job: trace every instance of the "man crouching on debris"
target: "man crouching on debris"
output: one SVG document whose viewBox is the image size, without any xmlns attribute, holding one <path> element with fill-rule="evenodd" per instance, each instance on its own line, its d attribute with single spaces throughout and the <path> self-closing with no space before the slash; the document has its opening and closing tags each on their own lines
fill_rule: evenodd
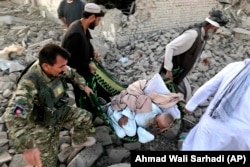
<svg viewBox="0 0 250 167">
<path fill-rule="evenodd" d="M 74 147 L 81 148 L 95 144 L 96 140 L 92 137 L 87 137 L 89 130 L 92 125 L 92 117 L 91 113 L 83 109 L 68 106 L 67 85 L 64 78 L 69 78 L 80 87 L 80 89 L 84 91 L 89 95 L 92 91 L 89 87 L 85 85 L 85 79 L 68 66 L 67 63 L 70 55 L 66 50 L 55 44 L 48 44 L 43 47 L 39 53 L 39 60 L 32 64 L 20 78 L 15 92 L 4 115 L 5 120 L 10 137 L 14 140 L 14 145 L 16 146 L 17 152 L 23 153 L 24 158 L 29 165 L 39 167 L 53 167 L 57 166 L 58 143 L 59 139 L 59 132 L 62 127 L 71 127 L 72 145 Z"/>
</svg>

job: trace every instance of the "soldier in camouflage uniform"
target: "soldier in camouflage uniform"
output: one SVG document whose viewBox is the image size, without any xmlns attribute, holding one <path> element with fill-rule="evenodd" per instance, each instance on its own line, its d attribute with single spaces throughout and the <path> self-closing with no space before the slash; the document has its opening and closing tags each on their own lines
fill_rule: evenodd
<svg viewBox="0 0 250 167">
<path fill-rule="evenodd" d="M 39 59 L 29 67 L 23 76 L 19 80 L 16 91 L 11 100 L 5 113 L 5 120 L 10 137 L 14 140 L 14 143 L 18 152 L 23 153 L 25 159 L 29 165 L 40 167 L 53 167 L 57 166 L 58 142 L 60 129 L 63 127 L 72 127 L 71 135 L 72 137 L 72 146 L 79 147 L 90 146 L 95 143 L 95 138 L 87 136 L 92 125 L 92 114 L 84 109 L 68 106 L 67 85 L 65 81 L 66 78 L 71 80 L 79 86 L 81 90 L 85 91 L 88 95 L 93 92 L 89 87 L 85 85 L 85 79 L 74 70 L 66 65 L 70 54 L 65 50 L 59 46 L 54 44 L 46 44 L 39 53 Z"/>
</svg>

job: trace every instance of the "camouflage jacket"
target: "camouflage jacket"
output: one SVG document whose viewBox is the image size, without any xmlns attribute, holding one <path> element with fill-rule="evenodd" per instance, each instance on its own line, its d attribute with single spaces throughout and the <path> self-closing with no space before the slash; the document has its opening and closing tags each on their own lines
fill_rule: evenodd
<svg viewBox="0 0 250 167">
<path fill-rule="evenodd" d="M 51 78 L 46 75 L 42 70 L 37 60 L 28 70 L 22 77 L 19 82 L 16 90 L 12 97 L 4 115 L 5 122 L 10 136 L 14 141 L 17 151 L 22 152 L 26 149 L 34 148 L 36 147 L 35 143 L 30 136 L 31 132 L 30 128 L 36 125 L 36 123 L 33 118 L 34 117 L 33 112 L 35 102 L 38 98 L 39 93 L 37 88 L 34 82 L 26 76 L 34 73 L 41 78 L 38 80 L 43 80 L 46 84 L 51 82 L 56 79 L 55 77 Z M 86 85 L 85 79 L 81 76 L 72 68 L 68 67 L 68 70 L 61 76 L 70 80 L 74 83 L 78 85 L 82 91 Z"/>
</svg>

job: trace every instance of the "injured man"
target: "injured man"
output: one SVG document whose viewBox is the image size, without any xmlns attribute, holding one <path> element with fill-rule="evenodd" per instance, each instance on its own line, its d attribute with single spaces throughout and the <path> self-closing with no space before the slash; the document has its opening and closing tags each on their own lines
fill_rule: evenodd
<svg viewBox="0 0 250 167">
<path fill-rule="evenodd" d="M 183 94 L 179 93 L 171 93 L 166 86 L 164 82 L 159 74 L 155 74 L 150 80 L 140 80 L 130 84 L 128 88 L 124 90 L 119 94 L 111 98 L 111 104 L 108 108 L 108 114 L 111 120 L 114 129 L 116 133 L 119 138 L 123 138 L 126 136 L 133 136 L 138 135 L 139 142 L 146 143 L 152 141 L 155 137 L 154 135 L 158 134 L 170 128 L 173 123 L 175 119 L 180 119 L 181 114 L 179 108 L 178 110 L 177 104 L 179 101 L 183 101 Z"/>
</svg>

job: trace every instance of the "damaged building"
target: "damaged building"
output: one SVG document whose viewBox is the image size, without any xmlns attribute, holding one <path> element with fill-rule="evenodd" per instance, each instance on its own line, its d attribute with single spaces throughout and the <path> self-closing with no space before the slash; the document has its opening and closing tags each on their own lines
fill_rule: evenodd
<svg viewBox="0 0 250 167">
<path fill-rule="evenodd" d="M 211 61 L 211 65 L 205 68 L 199 60 L 187 77 L 188 85 L 186 92 L 187 96 L 187 100 L 197 89 L 230 62 L 242 60 L 250 57 L 250 0 L 131 0 L 85 0 L 88 2 L 94 2 L 100 5 L 106 13 L 102 19 L 99 26 L 94 29 L 91 33 L 93 37 L 93 43 L 96 49 L 101 53 L 103 60 L 103 65 L 111 75 L 115 76 L 119 82 L 127 84 L 140 79 L 147 79 L 157 72 L 162 64 L 166 45 L 173 39 L 179 35 L 185 28 L 192 24 L 202 22 L 207 16 L 209 11 L 214 8 L 222 10 L 230 20 L 227 26 L 219 30 L 212 39 L 207 42 L 204 52 Z M 51 42 L 60 44 L 65 30 L 63 26 L 60 22 L 57 15 L 57 8 L 61 0 L 0 0 L 0 97 L 0 142 L 1 146 L 0 150 L 0 166 L 7 167 L 25 166 L 21 154 L 16 153 L 12 142 L 7 133 L 2 116 L 16 87 L 15 82 L 23 69 L 30 63 L 37 59 L 37 55 L 40 48 L 44 45 Z M 60 135 L 60 152 L 58 155 L 61 167 L 79 167 L 79 162 L 82 165 L 100 167 L 107 166 L 118 167 L 122 166 L 126 167 L 130 166 L 130 150 L 155 151 L 178 151 L 181 143 L 178 140 L 180 135 L 186 132 L 197 123 L 208 105 L 209 101 L 207 101 L 192 115 L 185 116 L 185 120 L 172 129 L 157 136 L 155 140 L 149 143 L 143 144 L 136 142 L 125 142 L 115 136 L 102 120 L 96 120 L 95 124 L 98 135 L 96 136 L 98 143 L 93 148 L 84 150 L 74 157 L 69 162 L 68 158 L 72 150 L 66 147 L 70 140 L 70 136 L 68 131 L 62 131 Z M 72 88 L 70 94 L 72 96 Z"/>
</svg>

